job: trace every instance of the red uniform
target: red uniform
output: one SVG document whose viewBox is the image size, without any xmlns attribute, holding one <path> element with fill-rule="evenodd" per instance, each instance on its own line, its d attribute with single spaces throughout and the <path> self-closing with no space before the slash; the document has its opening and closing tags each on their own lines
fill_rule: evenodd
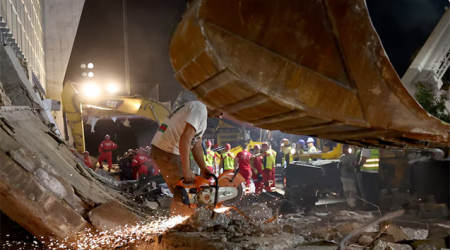
<svg viewBox="0 0 450 250">
<path fill-rule="evenodd" d="M 251 183 L 252 170 L 251 169 L 250 160 L 251 154 L 247 151 L 242 151 L 237 154 L 237 155 L 239 170 L 240 168 L 239 173 L 243 176 L 246 181 L 246 187 L 249 188 Z"/>
<path fill-rule="evenodd" d="M 255 193 L 258 194 L 262 193 L 263 187 L 263 181 L 258 179 L 258 175 L 263 173 L 262 166 L 262 155 L 259 155 L 253 158 L 253 165 L 255 169 L 256 167 L 256 171 L 257 172 L 253 171 L 253 180 L 255 187 Z"/>
<path fill-rule="evenodd" d="M 148 176 L 148 169 L 146 163 L 148 162 L 148 158 L 146 155 L 142 154 L 138 154 L 133 160 L 131 166 L 133 169 L 133 179 L 137 179 L 143 174 L 147 174 Z"/>
<path fill-rule="evenodd" d="M 92 168 L 92 162 L 89 156 L 84 156 L 84 162 L 87 167 Z"/>
<path fill-rule="evenodd" d="M 103 162 L 103 160 L 106 160 L 108 164 L 109 167 L 109 171 L 112 167 L 112 150 L 114 150 L 119 146 L 116 144 L 108 139 L 106 139 L 100 144 L 99 149 L 99 153 L 101 154 L 98 160 L 101 165 Z"/>
</svg>

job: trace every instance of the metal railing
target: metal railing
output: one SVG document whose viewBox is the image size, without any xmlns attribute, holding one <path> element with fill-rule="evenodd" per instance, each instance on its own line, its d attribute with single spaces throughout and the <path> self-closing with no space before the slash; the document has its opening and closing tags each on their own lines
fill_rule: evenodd
<svg viewBox="0 0 450 250">
<path fill-rule="evenodd" d="M 0 24 L 1 42 L 10 45 L 14 50 L 17 56 L 18 57 L 24 60 L 37 77 L 41 85 L 45 87 L 45 64 L 43 40 L 42 17 L 42 12 L 40 0 L 0 0 Z"/>
</svg>

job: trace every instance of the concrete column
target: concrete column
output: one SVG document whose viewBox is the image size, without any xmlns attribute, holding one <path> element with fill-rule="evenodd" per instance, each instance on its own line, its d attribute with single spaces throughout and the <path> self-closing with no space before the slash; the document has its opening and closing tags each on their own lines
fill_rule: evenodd
<svg viewBox="0 0 450 250">
<path fill-rule="evenodd" d="M 47 84 L 46 88 L 47 98 L 61 101 L 61 94 L 65 75 L 72 49 L 80 20 L 85 0 L 44 0 L 44 26 L 45 48 L 46 80 Z M 64 122 L 62 116 L 62 110 L 56 113 L 56 123 L 62 134 L 64 134 Z"/>
</svg>

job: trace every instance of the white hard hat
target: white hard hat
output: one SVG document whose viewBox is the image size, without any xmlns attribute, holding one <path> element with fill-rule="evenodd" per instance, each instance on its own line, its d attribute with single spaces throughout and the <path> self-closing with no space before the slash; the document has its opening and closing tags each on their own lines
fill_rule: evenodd
<svg viewBox="0 0 450 250">
<path fill-rule="evenodd" d="M 314 143 L 314 139 L 310 137 L 307 139 L 307 143 Z"/>
</svg>

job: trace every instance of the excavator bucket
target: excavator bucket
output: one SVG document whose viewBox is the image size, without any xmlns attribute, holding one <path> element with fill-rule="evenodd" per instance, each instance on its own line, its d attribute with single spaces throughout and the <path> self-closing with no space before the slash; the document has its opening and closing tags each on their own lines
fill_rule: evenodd
<svg viewBox="0 0 450 250">
<path fill-rule="evenodd" d="M 176 78 L 187 89 L 195 93 L 200 100 L 210 107 L 222 110 L 232 117 L 264 129 L 277 130 L 292 134 L 309 135 L 355 145 L 387 148 L 426 147 L 444 147 L 449 144 L 448 133 L 450 126 L 426 112 L 406 90 L 386 55 L 379 38 L 373 26 L 364 0 L 206 0 L 200 0 L 193 3 L 184 15 L 171 40 L 170 55 Z"/>
</svg>

